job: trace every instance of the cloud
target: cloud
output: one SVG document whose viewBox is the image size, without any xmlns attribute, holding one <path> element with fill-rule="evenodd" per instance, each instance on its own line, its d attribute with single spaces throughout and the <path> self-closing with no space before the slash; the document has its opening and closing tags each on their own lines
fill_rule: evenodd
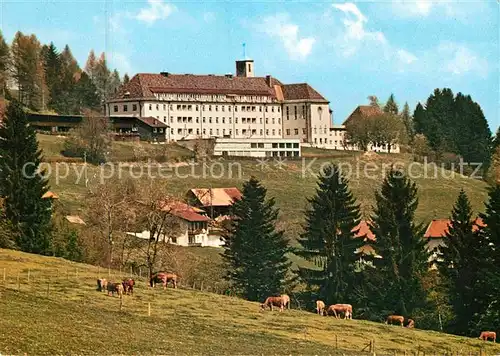
<svg viewBox="0 0 500 356">
<path fill-rule="evenodd" d="M 163 2 L 163 0 L 148 0 L 149 7 L 141 9 L 135 17 L 138 20 L 146 23 L 150 25 L 154 24 L 157 20 L 161 20 L 165 19 L 170 16 L 175 9 L 175 6 Z"/>
<path fill-rule="evenodd" d="M 298 25 L 291 23 L 288 14 L 276 14 L 278 15 L 266 17 L 257 28 L 271 37 L 280 39 L 291 59 L 296 60 L 304 60 L 311 54 L 313 46 L 316 41 L 314 37 L 299 37 L 299 29 Z"/>
<path fill-rule="evenodd" d="M 488 1 L 476 1 L 464 2 L 445 0 L 414 0 L 410 1 L 406 0 L 392 0 L 391 8 L 393 13 L 398 16 L 404 18 L 417 18 L 428 17 L 432 14 L 437 14 L 441 17 L 451 18 L 465 22 L 469 19 L 476 19 L 478 15 L 482 18 L 488 14 L 485 12 L 490 12 L 488 8 Z M 387 9 L 387 4 L 385 1 L 382 5 L 384 10 Z"/>
<path fill-rule="evenodd" d="M 342 22 L 344 27 L 344 31 L 336 43 L 341 46 L 344 57 L 350 57 L 357 53 L 361 47 L 373 47 L 386 46 L 388 42 L 384 34 L 379 31 L 370 31 L 365 28 L 365 25 L 368 21 L 367 17 L 362 14 L 362 13 L 354 3 L 345 3 L 343 4 L 333 4 L 333 7 L 343 12 L 345 16 Z"/>
<path fill-rule="evenodd" d="M 397 14 L 403 17 L 414 17 L 427 16 L 430 14 L 431 10 L 439 1 L 425 0 L 406 1 L 402 0 L 394 0 L 392 4 L 393 11 Z"/>
<path fill-rule="evenodd" d="M 214 12 L 206 12 L 203 14 L 203 18 L 206 23 L 210 23 L 215 21 L 216 20 L 216 16 Z"/>
<path fill-rule="evenodd" d="M 400 49 L 396 51 L 396 54 L 399 60 L 404 63 L 409 64 L 413 63 L 413 62 L 417 61 L 418 58 L 413 54 L 403 49 Z"/>
<path fill-rule="evenodd" d="M 128 57 L 124 53 L 118 52 L 111 52 L 109 56 L 110 69 L 111 68 L 116 68 L 122 76 L 123 75 L 127 72 L 130 76 L 133 72 L 132 66 Z"/>
<path fill-rule="evenodd" d="M 441 69 L 445 72 L 458 76 L 469 74 L 476 74 L 483 78 L 487 76 L 489 70 L 487 60 L 483 58 L 465 45 L 449 42 L 438 45 L 437 52 L 441 60 Z"/>
</svg>

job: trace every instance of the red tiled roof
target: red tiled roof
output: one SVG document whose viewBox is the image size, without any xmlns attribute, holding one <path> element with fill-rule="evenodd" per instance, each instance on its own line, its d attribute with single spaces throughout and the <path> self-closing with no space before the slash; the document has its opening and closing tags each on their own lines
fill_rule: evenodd
<svg viewBox="0 0 500 356">
<path fill-rule="evenodd" d="M 283 95 L 285 100 L 300 100 L 302 99 L 324 101 L 327 102 L 325 98 L 309 85 L 306 83 L 302 83 L 298 84 L 286 84 L 282 86 Z"/>
<path fill-rule="evenodd" d="M 200 209 L 196 209 L 182 202 L 174 202 L 164 206 L 162 209 L 169 212 L 169 214 L 176 216 L 184 220 L 194 222 L 207 222 L 211 220 L 207 216 L 199 214 Z"/>
<path fill-rule="evenodd" d="M 140 73 L 135 75 L 130 81 L 119 90 L 115 98 L 122 99 L 127 97 L 125 93 L 129 93 L 128 97 L 132 97 L 149 98 L 154 97 L 153 93 L 188 93 L 211 94 L 246 94 L 263 95 L 275 97 L 275 93 L 273 87 L 268 86 L 265 77 L 230 77 L 217 75 L 167 74 L 169 75 Z"/>
<path fill-rule="evenodd" d="M 370 228 L 367 221 L 363 220 L 351 231 L 358 231 L 355 236 L 359 238 L 362 237 L 371 241 L 375 241 L 376 240 L 375 236 L 370 229 Z"/>
<path fill-rule="evenodd" d="M 157 119 L 153 117 L 137 117 L 135 118 L 141 121 L 147 125 L 151 127 L 162 128 L 167 128 L 168 126 Z"/>
<path fill-rule="evenodd" d="M 382 111 L 379 107 L 367 105 L 360 105 L 352 112 L 344 122 L 343 125 L 344 125 L 349 121 L 355 118 L 360 117 L 365 118 L 382 114 L 383 113 Z"/>
<path fill-rule="evenodd" d="M 448 227 L 450 223 L 450 219 L 433 219 L 429 224 L 426 230 L 424 237 L 427 238 L 441 238 L 445 236 L 448 231 Z M 473 231 L 477 231 L 479 227 L 484 227 L 485 225 L 481 218 L 476 218 L 473 227 Z"/>
<path fill-rule="evenodd" d="M 213 188 L 209 189 L 205 188 L 195 188 L 190 190 L 202 205 L 206 207 L 209 206 L 229 206 L 233 204 L 234 200 L 241 199 L 241 193 L 238 189 L 234 187 L 228 188 Z"/>
</svg>

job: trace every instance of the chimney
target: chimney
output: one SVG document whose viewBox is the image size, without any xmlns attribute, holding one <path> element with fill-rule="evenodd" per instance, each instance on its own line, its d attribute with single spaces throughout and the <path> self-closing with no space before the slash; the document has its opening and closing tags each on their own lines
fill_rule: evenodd
<svg viewBox="0 0 500 356">
<path fill-rule="evenodd" d="M 169 72 L 160 72 L 161 75 L 165 77 L 168 77 L 169 76 Z"/>
<path fill-rule="evenodd" d="M 266 75 L 266 84 L 270 87 L 272 87 L 272 79 L 271 75 Z"/>
<path fill-rule="evenodd" d="M 226 76 L 225 77 L 229 79 L 233 78 L 233 74 L 232 73 L 228 73 L 224 75 Z"/>
</svg>

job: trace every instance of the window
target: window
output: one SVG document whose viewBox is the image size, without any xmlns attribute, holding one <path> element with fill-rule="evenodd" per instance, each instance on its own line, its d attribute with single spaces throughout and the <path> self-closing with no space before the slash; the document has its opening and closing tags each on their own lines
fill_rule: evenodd
<svg viewBox="0 0 500 356">
<path fill-rule="evenodd" d="M 157 128 L 153 128 L 153 133 L 156 133 L 157 132 Z"/>
<path fill-rule="evenodd" d="M 252 106 L 252 112 L 255 112 L 256 111 L 256 107 L 254 106 Z"/>
<path fill-rule="evenodd" d="M 278 124 L 281 124 L 281 120 L 279 116 L 278 119 Z"/>
<path fill-rule="evenodd" d="M 166 104 L 163 104 L 163 110 L 166 110 Z"/>
<path fill-rule="evenodd" d="M 159 104 L 156 104 L 156 110 L 159 110 Z"/>
<path fill-rule="evenodd" d="M 255 124 L 256 122 L 256 118 L 252 118 L 252 123 Z"/>
<path fill-rule="evenodd" d="M 305 133 L 306 135 L 306 129 L 304 128 L 302 130 L 304 135 Z"/>
<path fill-rule="evenodd" d="M 280 137 L 281 135 L 281 129 L 278 130 Z"/>
<path fill-rule="evenodd" d="M 256 129 L 252 129 L 251 133 L 252 131 L 252 135 L 256 135 Z"/>
<path fill-rule="evenodd" d="M 182 129 L 178 129 L 178 132 L 177 132 L 179 135 L 182 134 Z"/>
<path fill-rule="evenodd" d="M 246 129 L 242 129 L 242 135 L 245 135 L 247 131 Z"/>
<path fill-rule="evenodd" d="M 200 131 L 200 129 L 196 129 L 196 134 L 199 135 Z"/>
<path fill-rule="evenodd" d="M 263 133 L 263 129 L 260 129 L 260 134 L 262 137 Z"/>
<path fill-rule="evenodd" d="M 236 129 L 235 132 L 236 135 L 238 135 L 238 129 Z"/>
<path fill-rule="evenodd" d="M 265 112 L 268 112 L 268 107 L 266 106 L 265 108 Z"/>
<path fill-rule="evenodd" d="M 259 112 L 262 112 L 262 106 L 259 106 Z"/>
<path fill-rule="evenodd" d="M 196 123 L 199 123 L 199 118 L 197 117 L 196 119 Z"/>
<path fill-rule="evenodd" d="M 260 119 L 260 123 L 261 125 L 263 121 L 261 117 Z"/>
<path fill-rule="evenodd" d="M 209 117 L 209 123 L 212 123 L 212 117 Z"/>
<path fill-rule="evenodd" d="M 195 107 L 196 112 L 197 111 L 199 111 L 199 107 L 197 104 Z"/>
<path fill-rule="evenodd" d="M 285 143 L 279 143 L 279 148 L 285 148 Z"/>
<path fill-rule="evenodd" d="M 298 115 L 297 112 L 297 106 L 294 106 L 294 114 L 296 120 Z"/>
<path fill-rule="evenodd" d="M 174 119 L 173 121 L 173 116 L 170 117 L 170 122 L 173 123 Z"/>
<path fill-rule="evenodd" d="M 257 143 L 251 143 L 251 148 L 257 148 Z"/>
<path fill-rule="evenodd" d="M 206 133 L 206 129 L 202 129 L 204 130 L 202 131 L 204 136 Z"/>
<path fill-rule="evenodd" d="M 213 133 L 213 129 L 209 129 L 209 134 L 212 135 Z"/>
<path fill-rule="evenodd" d="M 163 121 L 166 122 L 167 118 L 168 117 L 164 116 Z"/>
<path fill-rule="evenodd" d="M 228 106 L 228 111 L 231 111 L 231 106 Z"/>
<path fill-rule="evenodd" d="M 172 110 L 173 110 L 173 105 L 169 105 L 169 109 Z"/>
<path fill-rule="evenodd" d="M 320 144 L 322 144 L 322 138 L 319 139 Z"/>
<path fill-rule="evenodd" d="M 114 112 L 118 112 L 118 106 L 116 105 L 114 105 L 114 109 L 113 107 Z"/>
<path fill-rule="evenodd" d="M 186 110 L 187 106 L 188 105 L 182 105 L 182 110 Z"/>
<path fill-rule="evenodd" d="M 181 110 L 182 106 L 178 104 L 177 106 L 177 110 Z"/>
<path fill-rule="evenodd" d="M 293 143 L 293 148 L 299 148 L 299 144 L 297 143 Z"/>
<path fill-rule="evenodd" d="M 215 123 L 218 123 L 218 117 L 215 118 Z"/>
<path fill-rule="evenodd" d="M 152 110 L 152 104 L 149 104 L 149 110 Z"/>
<path fill-rule="evenodd" d="M 275 129 L 272 130 L 272 135 L 275 135 Z"/>
<path fill-rule="evenodd" d="M 225 135 L 225 129 L 222 129 L 222 134 Z"/>
<path fill-rule="evenodd" d="M 315 135 L 317 132 L 317 128 L 315 126 L 314 131 Z"/>
<path fill-rule="evenodd" d="M 177 117 L 177 122 L 180 123 L 182 122 L 182 118 L 181 117 Z"/>
<path fill-rule="evenodd" d="M 238 111 L 237 106 L 234 107 L 234 108 L 235 113 L 236 112 Z"/>
<path fill-rule="evenodd" d="M 269 129 L 266 129 L 266 135 L 269 135 Z"/>
<path fill-rule="evenodd" d="M 272 118 L 272 124 L 275 124 L 275 118 Z"/>
<path fill-rule="evenodd" d="M 277 111 L 280 112 L 280 107 L 278 105 Z"/>
<path fill-rule="evenodd" d="M 229 124 L 233 123 L 232 122 L 232 119 L 230 117 L 229 119 Z"/>
<path fill-rule="evenodd" d="M 229 129 L 229 135 L 232 135 L 232 131 L 233 130 Z"/>
<path fill-rule="evenodd" d="M 286 134 L 289 135 L 290 135 L 290 129 L 286 129 Z"/>
<path fill-rule="evenodd" d="M 216 134 L 219 135 L 219 129 L 216 129 Z"/>
<path fill-rule="evenodd" d="M 210 112 L 212 108 L 210 104 L 209 106 L 209 110 Z"/>
<path fill-rule="evenodd" d="M 188 110 L 191 111 L 192 109 L 192 105 L 188 105 Z"/>
<path fill-rule="evenodd" d="M 272 106 L 272 112 L 274 112 L 274 106 Z"/>
<path fill-rule="evenodd" d="M 238 122 L 238 118 L 235 118 L 235 124 L 239 123 Z"/>
<path fill-rule="evenodd" d="M 132 111 L 137 111 L 137 104 L 133 104 L 132 107 Z"/>
<path fill-rule="evenodd" d="M 218 105 L 215 106 L 215 111 L 218 111 Z"/>
<path fill-rule="evenodd" d="M 294 134 L 297 135 L 299 134 L 299 132 L 298 128 L 295 128 L 294 130 Z"/>
<path fill-rule="evenodd" d="M 191 129 L 188 129 L 188 133 L 191 134 L 193 133 L 193 129 L 189 128 Z"/>
<path fill-rule="evenodd" d="M 258 143 L 258 147 L 260 148 L 264 148 L 264 143 Z"/>
<path fill-rule="evenodd" d="M 225 121 L 225 118 L 223 116 L 222 118 L 222 122 L 224 125 Z"/>
<path fill-rule="evenodd" d="M 246 110 L 245 106 L 242 106 L 241 109 L 242 113 L 243 112 Z"/>
<path fill-rule="evenodd" d="M 286 143 L 286 148 L 292 148 L 292 143 Z"/>
<path fill-rule="evenodd" d="M 265 123 L 268 124 L 268 118 L 266 118 Z"/>
<path fill-rule="evenodd" d="M 172 128 L 171 130 L 171 134 L 174 134 L 174 129 Z"/>
<path fill-rule="evenodd" d="M 205 123 L 206 122 L 206 118 L 204 117 L 203 116 L 202 122 Z"/>
<path fill-rule="evenodd" d="M 278 148 L 278 143 L 272 143 L 272 148 Z"/>
<path fill-rule="evenodd" d="M 225 106 L 223 104 L 221 107 L 222 112 L 226 111 L 225 110 Z"/>
<path fill-rule="evenodd" d="M 286 107 L 286 117 L 288 121 L 289 119 L 289 107 Z"/>
</svg>

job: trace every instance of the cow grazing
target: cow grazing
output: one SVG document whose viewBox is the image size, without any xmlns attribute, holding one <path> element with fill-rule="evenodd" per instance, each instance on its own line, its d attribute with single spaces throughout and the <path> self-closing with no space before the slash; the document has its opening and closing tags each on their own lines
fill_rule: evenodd
<svg viewBox="0 0 500 356">
<path fill-rule="evenodd" d="M 123 296 L 124 288 L 122 283 L 115 283 L 111 282 L 107 284 L 107 291 L 109 296 L 111 292 L 112 297 L 113 295 L 114 297 L 114 293 L 116 293 L 121 297 Z"/>
<path fill-rule="evenodd" d="M 264 309 L 270 308 L 271 312 L 273 310 L 273 306 L 279 307 L 281 312 L 284 310 L 285 300 L 282 296 L 274 296 L 272 297 L 268 297 L 262 305 L 261 303 L 261 308 Z"/>
<path fill-rule="evenodd" d="M 327 310 L 327 315 L 332 315 L 336 317 L 334 318 L 339 318 L 339 314 L 344 314 L 344 319 L 352 319 L 352 305 L 348 304 L 333 304 L 335 305 L 330 305 Z"/>
<path fill-rule="evenodd" d="M 317 300 L 316 303 L 316 308 L 317 314 L 323 316 L 325 313 L 325 307 L 326 307 L 324 302 L 320 300 Z"/>
<path fill-rule="evenodd" d="M 124 290 L 125 294 L 129 294 L 132 295 L 135 283 L 134 279 L 128 278 L 130 279 L 124 279 L 122 283 Z"/>
<path fill-rule="evenodd" d="M 415 323 L 413 319 L 409 319 L 408 318 L 406 327 L 409 328 L 414 328 Z"/>
<path fill-rule="evenodd" d="M 284 308 L 290 309 L 290 297 L 286 294 L 282 294 L 284 295 L 281 295 L 282 300 L 283 298 Z"/>
<path fill-rule="evenodd" d="M 97 279 L 97 290 L 101 292 L 107 290 L 107 287 L 108 283 L 106 279 Z"/>
<path fill-rule="evenodd" d="M 486 341 L 489 339 L 492 339 L 493 342 L 496 343 L 496 332 L 488 331 L 484 331 L 480 333 L 479 339 Z"/>
<path fill-rule="evenodd" d="M 150 279 L 150 285 L 153 289 L 154 288 L 156 283 L 162 283 L 165 290 L 167 287 L 169 282 L 172 282 L 174 288 L 177 288 L 177 281 L 178 277 L 176 274 L 163 272 L 159 272 L 157 273 L 152 275 Z"/>
<path fill-rule="evenodd" d="M 389 316 L 388 316 L 385 323 L 388 324 L 393 324 L 397 323 L 401 325 L 402 328 L 404 323 L 404 318 L 403 316 L 395 315 L 391 315 Z"/>
</svg>

